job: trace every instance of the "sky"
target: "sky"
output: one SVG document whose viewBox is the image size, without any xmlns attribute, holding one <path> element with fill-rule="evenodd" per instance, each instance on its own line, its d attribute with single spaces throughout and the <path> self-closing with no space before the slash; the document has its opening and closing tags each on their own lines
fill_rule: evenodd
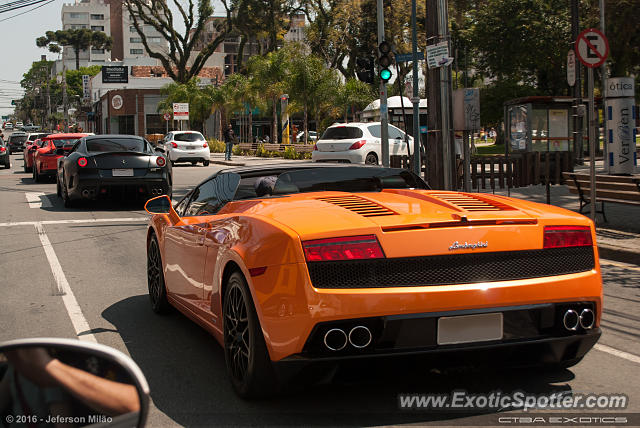
<svg viewBox="0 0 640 428">
<path fill-rule="evenodd" d="M 32 63 L 40 60 L 41 55 L 46 54 L 48 60 L 54 60 L 59 58 L 59 54 L 52 53 L 45 49 L 36 47 L 35 40 L 50 30 L 54 31 L 61 29 L 61 10 L 64 3 L 74 3 L 73 1 L 53 0 L 52 1 L 0 14 L 0 36 L 3 43 L 0 49 L 0 114 L 4 116 L 12 113 L 11 99 L 21 99 L 23 92 L 19 84 L 24 75 L 30 68 Z M 223 13 L 224 9 L 219 2 L 213 1 L 215 14 Z M 0 5 L 8 3 L 12 0 L 0 0 Z M 180 27 L 181 22 L 176 22 L 176 28 Z M 13 15 L 20 15 L 12 18 Z"/>
</svg>

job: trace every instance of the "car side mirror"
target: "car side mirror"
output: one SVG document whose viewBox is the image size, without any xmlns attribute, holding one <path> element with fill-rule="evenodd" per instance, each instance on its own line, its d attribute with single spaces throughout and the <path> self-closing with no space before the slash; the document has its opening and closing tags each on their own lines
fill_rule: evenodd
<svg viewBox="0 0 640 428">
<path fill-rule="evenodd" d="M 162 195 L 157 197 L 150 199 L 146 202 L 144 209 L 150 214 L 154 215 L 157 214 L 169 214 L 172 208 L 171 201 L 167 195 Z"/>
<path fill-rule="evenodd" d="M 57 149 L 56 149 L 55 153 L 58 155 L 65 155 L 65 152 L 63 148 L 59 148 Z"/>
<path fill-rule="evenodd" d="M 49 418 L 69 418 L 75 426 L 97 426 L 106 427 L 129 426 L 144 427 L 149 410 L 149 386 L 140 368 L 131 358 L 119 351 L 101 344 L 70 339 L 52 338 L 10 340 L 0 344 L 0 385 L 17 387 L 4 389 L 9 392 L 3 397 L 9 401 L 7 409 L 20 408 L 43 409 L 42 396 L 56 397 L 55 408 L 43 407 Z M 32 424 L 40 426 L 40 422 Z"/>
</svg>

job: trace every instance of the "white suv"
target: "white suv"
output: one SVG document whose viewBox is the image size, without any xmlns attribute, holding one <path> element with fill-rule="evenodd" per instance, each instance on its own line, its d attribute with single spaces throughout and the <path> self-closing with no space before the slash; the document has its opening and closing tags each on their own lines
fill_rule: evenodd
<svg viewBox="0 0 640 428">
<path fill-rule="evenodd" d="M 189 162 L 194 165 L 201 161 L 204 166 L 208 166 L 210 162 L 210 151 L 208 143 L 202 134 L 196 131 L 172 131 L 166 135 L 162 142 L 163 147 L 172 165 L 179 162 Z"/>
<path fill-rule="evenodd" d="M 369 122 L 361 123 L 355 122 L 353 123 L 335 124 L 325 130 L 324 134 L 315 144 L 312 156 L 313 162 L 341 162 L 379 165 L 381 161 L 381 122 Z M 389 155 L 399 155 L 408 154 L 406 144 L 404 140 L 405 136 L 404 132 L 392 125 L 388 125 L 389 137 Z M 413 138 L 409 136 L 407 141 L 413 149 Z"/>
</svg>

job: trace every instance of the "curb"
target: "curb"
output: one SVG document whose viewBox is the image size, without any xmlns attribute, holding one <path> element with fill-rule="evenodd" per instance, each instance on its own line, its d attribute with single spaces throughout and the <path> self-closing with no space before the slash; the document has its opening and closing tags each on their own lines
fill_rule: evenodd
<svg viewBox="0 0 640 428">
<path fill-rule="evenodd" d="M 231 161 L 215 160 L 211 160 L 210 163 L 213 164 L 223 165 L 232 166 L 246 166 L 246 163 L 235 162 Z"/>
<path fill-rule="evenodd" d="M 630 264 L 640 265 L 640 253 L 638 252 L 622 249 L 618 247 L 604 244 L 598 244 L 598 250 L 600 258 L 610 260 L 617 261 Z"/>
</svg>

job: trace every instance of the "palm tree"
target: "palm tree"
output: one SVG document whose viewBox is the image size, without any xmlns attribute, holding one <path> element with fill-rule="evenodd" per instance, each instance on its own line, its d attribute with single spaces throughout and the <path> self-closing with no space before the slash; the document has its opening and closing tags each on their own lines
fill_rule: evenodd
<svg viewBox="0 0 640 428">
<path fill-rule="evenodd" d="M 36 39 L 36 45 L 41 48 L 48 47 L 50 52 L 59 53 L 61 50 L 61 46 L 70 46 L 73 48 L 75 55 L 76 70 L 80 69 L 79 60 L 79 56 L 80 50 L 88 49 L 90 47 L 97 49 L 111 50 L 113 41 L 111 37 L 100 31 L 95 31 L 83 28 L 84 29 L 73 29 L 53 31 L 48 31 L 42 36 Z"/>
</svg>

